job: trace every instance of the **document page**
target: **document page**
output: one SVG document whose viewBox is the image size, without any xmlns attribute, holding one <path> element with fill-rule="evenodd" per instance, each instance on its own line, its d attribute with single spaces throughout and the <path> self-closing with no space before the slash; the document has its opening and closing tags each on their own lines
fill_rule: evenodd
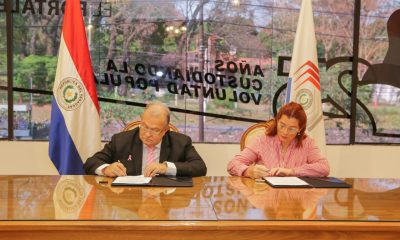
<svg viewBox="0 0 400 240">
<path fill-rule="evenodd" d="M 126 185 L 133 184 L 133 185 L 140 184 L 148 184 L 152 178 L 150 177 L 144 177 L 144 175 L 139 175 L 137 176 L 127 176 L 117 177 L 113 182 L 113 184 L 128 184 Z"/>
<path fill-rule="evenodd" d="M 302 180 L 297 177 L 264 177 L 264 181 L 265 180 L 269 183 L 274 186 L 310 186 L 308 183 Z"/>
</svg>

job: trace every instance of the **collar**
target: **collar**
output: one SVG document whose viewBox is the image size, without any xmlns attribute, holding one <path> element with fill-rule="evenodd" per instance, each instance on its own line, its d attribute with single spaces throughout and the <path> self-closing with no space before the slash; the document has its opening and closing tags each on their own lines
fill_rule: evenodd
<svg viewBox="0 0 400 240">
<path fill-rule="evenodd" d="M 160 149 L 161 147 L 161 145 L 163 141 L 162 139 L 158 144 L 153 147 L 156 149 Z M 149 147 L 147 145 L 143 144 L 147 150 Z"/>
<path fill-rule="evenodd" d="M 276 136 L 273 136 L 273 141 L 274 145 L 280 148 L 282 148 L 282 145 L 279 139 L 278 135 L 274 135 Z M 298 141 L 296 137 L 293 141 L 292 139 L 292 142 L 289 144 L 288 149 L 291 148 L 295 147 Z"/>
</svg>

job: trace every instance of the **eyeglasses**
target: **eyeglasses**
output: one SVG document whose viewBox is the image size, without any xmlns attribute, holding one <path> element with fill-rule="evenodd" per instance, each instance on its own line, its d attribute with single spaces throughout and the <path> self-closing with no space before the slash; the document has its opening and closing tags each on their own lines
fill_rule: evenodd
<svg viewBox="0 0 400 240">
<path fill-rule="evenodd" d="M 279 130 L 281 131 L 285 131 L 283 130 L 287 129 L 287 131 L 289 134 L 293 134 L 297 133 L 299 129 L 295 127 L 288 127 L 284 124 L 280 122 L 278 122 L 278 126 L 277 124 Z"/>
<path fill-rule="evenodd" d="M 161 129 L 152 129 L 143 124 L 141 124 L 140 123 L 139 128 L 142 130 L 152 135 L 160 135 L 162 133 L 163 129 L 159 130 Z"/>
</svg>

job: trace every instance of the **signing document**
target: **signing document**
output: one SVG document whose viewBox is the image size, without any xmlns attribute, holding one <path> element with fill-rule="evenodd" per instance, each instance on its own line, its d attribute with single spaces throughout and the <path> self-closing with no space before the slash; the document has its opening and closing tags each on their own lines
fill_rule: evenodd
<svg viewBox="0 0 400 240">
<path fill-rule="evenodd" d="M 151 180 L 153 178 L 149 177 L 144 177 L 144 175 L 139 175 L 137 176 L 125 176 L 117 177 L 113 182 L 113 184 L 120 185 L 131 185 L 148 184 Z"/>
<path fill-rule="evenodd" d="M 264 179 L 266 182 L 274 187 L 311 187 L 308 183 L 297 177 L 264 177 Z"/>
</svg>

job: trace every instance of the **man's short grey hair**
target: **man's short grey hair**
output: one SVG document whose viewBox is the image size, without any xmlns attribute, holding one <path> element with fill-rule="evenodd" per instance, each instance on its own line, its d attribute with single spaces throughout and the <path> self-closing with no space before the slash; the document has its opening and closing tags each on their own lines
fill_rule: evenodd
<svg viewBox="0 0 400 240">
<path fill-rule="evenodd" d="M 149 102 L 146 106 L 144 111 L 145 111 L 154 106 L 158 106 L 162 108 L 166 116 L 167 124 L 171 123 L 170 122 L 170 111 L 166 104 L 162 103 L 164 102 L 156 101 L 151 101 L 153 102 Z"/>
</svg>

